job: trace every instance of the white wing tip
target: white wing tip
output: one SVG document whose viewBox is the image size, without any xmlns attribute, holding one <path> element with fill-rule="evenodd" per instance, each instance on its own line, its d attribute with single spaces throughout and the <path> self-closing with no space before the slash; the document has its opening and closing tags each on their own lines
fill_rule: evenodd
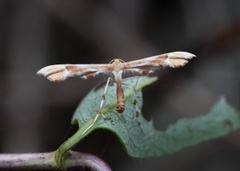
<svg viewBox="0 0 240 171">
<path fill-rule="evenodd" d="M 45 67 L 41 69 L 35 74 L 40 75 L 41 75 L 45 76 L 46 74 L 47 69 L 48 71 L 48 67 Z"/>
<path fill-rule="evenodd" d="M 62 81 L 66 79 L 68 75 L 68 71 L 66 69 L 64 65 L 49 65 L 51 66 L 47 66 L 41 69 L 37 72 L 37 75 L 41 75 L 45 77 L 49 80 L 55 82 Z"/>
<path fill-rule="evenodd" d="M 192 58 L 197 56 L 193 54 L 188 52 L 180 51 L 175 51 L 177 52 L 172 52 L 168 53 L 168 57 L 171 57 L 169 58 L 174 57 L 179 57 L 187 59 L 192 59 Z"/>
<path fill-rule="evenodd" d="M 43 75 L 44 71 L 44 68 L 41 69 L 35 74 L 39 75 Z"/>
</svg>

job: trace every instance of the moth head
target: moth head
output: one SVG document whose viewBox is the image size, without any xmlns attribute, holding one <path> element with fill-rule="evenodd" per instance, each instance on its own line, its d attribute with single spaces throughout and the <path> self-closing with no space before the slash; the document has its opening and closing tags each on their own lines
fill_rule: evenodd
<svg viewBox="0 0 240 171">
<path fill-rule="evenodd" d="M 125 63 L 125 61 L 121 59 L 117 58 L 112 60 L 108 63 L 110 64 L 117 63 Z"/>
<path fill-rule="evenodd" d="M 113 69 L 113 71 L 119 72 L 119 71 L 124 69 L 124 65 L 123 64 L 125 61 L 121 59 L 115 59 L 111 60 L 109 64 L 111 64 L 111 65 Z"/>
</svg>

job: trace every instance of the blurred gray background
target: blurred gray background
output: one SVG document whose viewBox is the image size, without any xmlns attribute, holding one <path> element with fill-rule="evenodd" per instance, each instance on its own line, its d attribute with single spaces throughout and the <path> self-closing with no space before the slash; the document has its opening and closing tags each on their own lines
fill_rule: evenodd
<svg viewBox="0 0 240 171">
<path fill-rule="evenodd" d="M 54 151 L 68 137 L 76 131 L 76 127 L 71 128 L 70 123 L 72 114 L 80 101 L 95 85 L 102 81 L 102 77 L 91 79 L 86 81 L 78 78 L 72 78 L 59 84 L 53 83 L 42 77 L 36 76 L 38 70 L 47 65 L 59 63 L 107 63 L 114 58 L 120 58 L 127 61 L 178 50 L 186 51 L 196 54 L 197 58 L 193 59 L 184 67 L 180 69 L 165 69 L 153 74 L 159 76 L 159 82 L 144 89 L 144 101 L 143 114 L 148 118 L 153 118 L 155 126 L 160 130 L 164 130 L 178 119 L 184 117 L 196 117 L 207 113 L 210 108 L 221 96 L 225 96 L 230 104 L 239 109 L 240 102 L 240 68 L 240 0 L 203 0 L 199 1 L 185 0 L 180 1 L 154 0 L 83 0 L 79 1 L 49 0 L 34 1 L 30 0 L 0 0 L 0 72 L 1 76 L 0 93 L 0 153 L 38 152 Z M 199 145 L 171 155 L 150 159 L 134 159 L 127 156 L 119 141 L 113 134 L 106 131 L 97 130 L 77 145 L 74 150 L 95 154 L 107 162 L 114 171 L 146 170 L 183 171 L 189 170 L 202 171 L 240 171 L 240 133 L 236 132 L 226 137 Z"/>
</svg>

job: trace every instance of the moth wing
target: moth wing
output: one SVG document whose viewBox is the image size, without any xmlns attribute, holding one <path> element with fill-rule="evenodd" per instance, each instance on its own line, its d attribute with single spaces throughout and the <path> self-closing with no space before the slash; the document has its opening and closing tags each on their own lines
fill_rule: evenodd
<svg viewBox="0 0 240 171">
<path fill-rule="evenodd" d="M 111 66 L 104 64 L 89 64 L 91 65 L 83 64 L 61 64 L 57 65 L 53 65 L 47 66 L 41 69 L 37 72 L 38 75 L 42 75 L 51 81 L 56 82 L 63 81 L 68 78 L 70 77 L 79 76 L 84 79 L 87 79 L 95 76 L 99 74 L 100 73 L 104 73 L 109 74 L 109 73 L 111 69 L 109 67 Z"/>
<path fill-rule="evenodd" d="M 148 74 L 153 71 L 160 68 L 168 66 L 168 67 L 177 68 L 181 67 L 188 63 L 188 60 L 193 59 L 191 58 L 196 57 L 195 55 L 190 53 L 181 51 L 176 51 L 178 52 L 172 52 L 154 56 L 149 57 L 141 59 L 128 62 L 124 63 L 125 70 L 127 71 L 136 72 L 142 74 Z"/>
</svg>

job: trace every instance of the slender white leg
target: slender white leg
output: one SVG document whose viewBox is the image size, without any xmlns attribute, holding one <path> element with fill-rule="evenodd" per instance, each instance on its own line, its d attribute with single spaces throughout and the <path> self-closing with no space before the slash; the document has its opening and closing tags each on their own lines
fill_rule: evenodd
<svg viewBox="0 0 240 171">
<path fill-rule="evenodd" d="M 104 103 L 106 100 L 107 88 L 108 90 L 109 83 L 111 79 L 111 77 L 108 77 L 105 87 L 104 91 L 102 95 L 102 100 L 101 100 L 99 108 L 97 114 L 98 115 L 102 114 L 102 110 Z M 103 116 L 104 118 L 104 115 Z"/>
<path fill-rule="evenodd" d="M 136 89 L 138 82 L 139 78 L 138 76 L 135 84 L 133 88 L 134 102 L 133 102 L 136 112 L 136 118 L 139 117 L 139 116 L 141 112 L 138 108 L 137 105 L 137 100 L 136 93 Z"/>
<path fill-rule="evenodd" d="M 123 83 L 123 84 L 128 86 L 132 89 L 133 93 L 133 99 L 134 97 L 133 104 L 135 108 L 136 114 L 135 120 L 137 118 L 138 118 L 140 113 L 141 113 L 137 106 L 136 90 L 136 89 L 138 82 L 139 78 L 137 75 L 137 79 L 136 82 L 134 86 L 129 84 Z"/>
</svg>

